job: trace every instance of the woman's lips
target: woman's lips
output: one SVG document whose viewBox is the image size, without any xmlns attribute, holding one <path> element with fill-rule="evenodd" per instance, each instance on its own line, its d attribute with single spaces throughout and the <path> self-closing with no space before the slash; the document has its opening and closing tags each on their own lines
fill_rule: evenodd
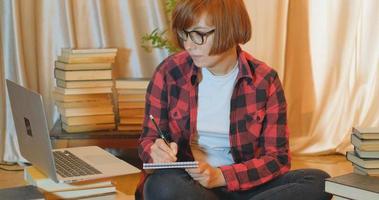
<svg viewBox="0 0 379 200">
<path fill-rule="evenodd" d="M 199 55 L 191 55 L 192 59 L 196 59 L 197 60 L 201 58 L 203 56 Z"/>
</svg>

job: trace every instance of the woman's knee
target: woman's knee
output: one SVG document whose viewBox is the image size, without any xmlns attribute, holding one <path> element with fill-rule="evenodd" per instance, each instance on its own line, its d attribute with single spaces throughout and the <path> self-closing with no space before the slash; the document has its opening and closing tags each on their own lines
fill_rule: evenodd
<svg viewBox="0 0 379 200">
<path fill-rule="evenodd" d="M 307 180 L 312 180 L 314 182 L 319 183 L 323 185 L 324 185 L 325 179 L 330 177 L 330 176 L 327 172 L 317 169 L 304 169 L 304 179 Z"/>
<path fill-rule="evenodd" d="M 306 184 L 308 183 L 310 187 L 309 186 L 310 189 L 308 194 L 312 194 L 315 200 L 316 199 L 324 200 L 331 199 L 332 197 L 333 196 L 329 194 L 324 191 L 325 189 L 325 179 L 329 178 L 330 176 L 327 172 L 317 169 L 305 169 L 301 170 L 303 172 L 303 176 L 301 180 L 299 181 Z"/>
<path fill-rule="evenodd" d="M 183 176 L 184 175 L 179 172 L 166 170 L 168 171 L 162 171 L 156 172 L 150 175 L 149 176 L 146 181 L 144 185 L 144 198 L 148 200 L 149 199 L 168 199 L 166 200 L 173 199 L 178 199 L 177 197 L 182 194 L 181 188 L 180 186 L 181 184 L 182 186 L 185 181 Z"/>
</svg>

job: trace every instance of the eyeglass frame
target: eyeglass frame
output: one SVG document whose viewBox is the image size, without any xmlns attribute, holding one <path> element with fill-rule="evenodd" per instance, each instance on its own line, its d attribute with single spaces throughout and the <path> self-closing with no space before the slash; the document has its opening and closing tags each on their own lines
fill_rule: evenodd
<svg viewBox="0 0 379 200">
<path fill-rule="evenodd" d="M 198 45 L 202 45 L 206 42 L 208 37 L 215 32 L 215 29 L 211 30 L 207 32 L 202 32 L 194 30 L 190 31 L 182 30 L 181 31 L 177 31 L 177 34 L 180 39 L 184 41 L 187 41 L 188 37 L 192 40 L 191 41 Z M 201 43 L 198 43 L 192 38 L 191 33 L 195 33 L 199 35 L 201 38 Z M 182 31 L 184 33 L 186 38 L 182 38 L 180 32 Z"/>
</svg>

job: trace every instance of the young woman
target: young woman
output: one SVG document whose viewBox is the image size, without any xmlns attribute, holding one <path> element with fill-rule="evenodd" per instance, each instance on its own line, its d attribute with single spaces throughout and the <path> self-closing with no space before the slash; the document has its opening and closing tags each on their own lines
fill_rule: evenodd
<svg viewBox="0 0 379 200">
<path fill-rule="evenodd" d="M 144 199 L 197 199 L 292 199 L 331 199 L 330 195 L 324 193 L 324 179 L 330 176 L 324 172 L 314 169 L 307 169 L 290 171 L 290 161 L 286 112 L 286 103 L 283 89 L 277 74 L 273 69 L 241 49 L 238 45 L 248 42 L 251 36 L 251 25 L 243 0 L 179 0 L 172 14 L 172 30 L 180 47 L 185 50 L 168 57 L 158 66 L 147 89 L 144 128 L 139 147 L 139 154 L 144 163 L 187 161 L 199 160 L 199 167 L 190 169 L 171 169 L 157 170 L 145 177 L 143 188 Z M 161 139 L 149 116 L 153 116 L 161 129 L 168 135 L 171 143 L 167 144 Z"/>
</svg>

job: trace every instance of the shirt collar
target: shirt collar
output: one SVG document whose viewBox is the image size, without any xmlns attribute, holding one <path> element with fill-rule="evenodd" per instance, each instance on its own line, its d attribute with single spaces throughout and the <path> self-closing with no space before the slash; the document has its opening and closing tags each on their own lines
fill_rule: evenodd
<svg viewBox="0 0 379 200">
<path fill-rule="evenodd" d="M 250 66 L 253 63 L 249 63 L 249 62 L 246 57 L 245 52 L 239 47 L 241 46 L 237 46 L 237 50 L 238 64 L 239 72 L 237 76 L 237 81 L 238 81 L 245 78 L 250 81 L 253 81 L 255 73 L 254 72 L 254 68 Z"/>
<path fill-rule="evenodd" d="M 243 52 L 240 46 L 238 44 L 237 49 L 238 65 L 239 71 L 236 80 L 238 81 L 241 79 L 245 79 L 249 81 L 250 83 L 253 82 L 254 76 L 255 75 L 253 67 L 250 67 L 251 64 L 246 58 L 244 50 Z M 189 63 L 191 67 L 191 77 L 190 75 L 191 84 L 193 85 L 200 82 L 201 72 L 198 67 L 194 65 L 192 58 L 188 55 L 187 59 L 187 63 Z"/>
</svg>

